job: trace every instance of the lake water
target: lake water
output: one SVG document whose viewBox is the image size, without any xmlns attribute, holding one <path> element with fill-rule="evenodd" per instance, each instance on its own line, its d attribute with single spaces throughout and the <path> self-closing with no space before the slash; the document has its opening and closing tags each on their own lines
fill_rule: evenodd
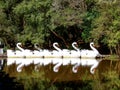
<svg viewBox="0 0 120 90">
<path fill-rule="evenodd" d="M 1 59 L 1 63 L 0 61 L 1 66 L 0 69 L 2 69 L 3 64 L 6 64 L 4 65 L 7 69 L 7 72 L 10 74 L 9 72 L 12 71 L 11 68 L 11 67 L 15 67 L 13 71 L 14 72 L 23 72 L 21 71 L 25 68 L 29 68 L 31 66 L 33 71 L 34 70 L 38 72 L 38 71 L 42 69 L 43 70 L 44 70 L 46 77 L 51 78 L 49 79 L 54 79 L 54 77 L 60 77 L 57 79 L 62 80 L 70 81 L 72 80 L 76 80 L 80 79 L 83 75 L 87 73 L 88 75 L 92 75 L 96 74 L 97 71 L 99 74 L 105 72 L 109 70 L 117 70 L 119 73 L 119 66 L 120 60 L 114 61 L 116 60 L 110 60 L 94 59 L 95 58 L 88 59 L 72 58 L 64 58 L 66 59 L 60 58 L 8 58 L 6 59 Z"/>
<path fill-rule="evenodd" d="M 84 80 L 89 80 L 97 78 L 95 77 L 103 78 L 103 74 L 107 72 L 114 71 L 116 71 L 120 76 L 120 60 L 111 60 L 93 59 L 88 59 L 72 58 L 68 58 L 64 59 L 60 58 L 46 58 L 48 59 L 42 58 L 9 58 L 5 59 L 1 59 L 0 62 L 1 66 L 0 69 L 7 73 L 11 77 L 17 77 L 18 74 L 25 72 L 29 75 L 34 71 L 35 72 L 44 72 L 44 77 L 53 82 L 51 83 L 58 82 L 72 82 Z M 36 78 L 35 75 L 34 78 Z"/>
</svg>

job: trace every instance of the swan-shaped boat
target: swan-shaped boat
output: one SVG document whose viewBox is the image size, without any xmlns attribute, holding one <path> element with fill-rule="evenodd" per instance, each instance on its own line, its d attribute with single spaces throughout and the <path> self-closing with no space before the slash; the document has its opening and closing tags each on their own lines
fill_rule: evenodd
<svg viewBox="0 0 120 90">
<path fill-rule="evenodd" d="M 53 59 L 54 58 L 61 58 L 62 56 L 61 49 L 57 47 L 58 43 L 57 42 L 53 43 L 53 47 L 56 49 L 51 51 Z"/>
<path fill-rule="evenodd" d="M 17 43 L 17 47 L 20 51 L 21 49 L 21 52 L 17 54 L 20 56 L 22 55 L 24 58 L 31 58 L 33 54 L 33 52 L 32 51 L 28 49 L 24 49 L 21 47 L 19 46 L 23 45 L 21 43 Z"/>
<path fill-rule="evenodd" d="M 7 52 L 7 57 L 10 58 L 27 58 L 32 57 L 33 53 L 32 51 L 28 49 L 24 49 L 21 47 L 19 46 L 23 45 L 21 43 L 17 43 L 16 45 L 19 50 L 15 50 L 15 51 L 8 49 Z"/>
<path fill-rule="evenodd" d="M 43 58 L 43 51 L 42 53 L 43 50 L 36 45 L 38 44 L 34 44 L 34 46 L 36 50 L 33 51 L 33 53 L 32 57 L 35 58 Z"/>
<path fill-rule="evenodd" d="M 94 43 L 92 42 L 91 41 L 90 46 L 92 50 L 80 50 L 80 54 L 81 58 L 95 58 L 100 55 L 100 54 L 97 49 L 93 47 Z"/>
<path fill-rule="evenodd" d="M 70 52 L 71 54 L 70 50 L 66 49 L 59 49 L 61 48 L 57 47 L 58 43 L 56 41 L 54 44 L 53 42 L 53 47 L 57 50 L 53 50 L 51 51 L 53 59 L 54 58 L 59 58 L 57 57 L 62 58 L 70 58 L 71 56 Z"/>
<path fill-rule="evenodd" d="M 20 47 L 21 43 L 17 43 L 16 45 L 19 50 L 16 50 L 14 51 L 10 49 L 7 50 L 7 57 L 10 58 L 17 58 L 24 57 L 24 54 L 22 53 L 24 50 L 24 49 Z"/>
<path fill-rule="evenodd" d="M 96 58 L 98 56 L 102 56 L 98 51 L 97 49 L 93 47 L 94 43 L 92 42 L 91 41 L 90 46 L 92 50 L 88 50 L 84 49 L 86 50 L 83 49 L 81 50 L 74 45 L 77 45 L 77 43 L 75 42 L 72 43 L 72 48 L 73 46 L 74 50 L 64 49 L 59 49 L 61 48 L 57 47 L 58 43 L 56 42 L 52 44 L 54 45 L 52 46 L 56 49 L 55 50 L 41 49 L 36 46 L 35 46 L 37 50 L 32 51 L 28 49 L 24 49 L 20 46 L 22 45 L 21 43 L 17 43 L 16 45 L 19 50 L 15 50 L 15 51 L 8 49 L 7 52 L 7 57 L 10 58 L 24 58 L 22 57 L 27 58 Z"/>
<path fill-rule="evenodd" d="M 78 45 L 76 44 L 78 43 L 74 42 L 73 41 L 72 46 L 75 50 L 71 50 L 70 53 L 71 51 L 70 56 L 72 58 L 80 58 L 80 52 L 79 48 L 78 48 L 74 45 Z"/>
</svg>

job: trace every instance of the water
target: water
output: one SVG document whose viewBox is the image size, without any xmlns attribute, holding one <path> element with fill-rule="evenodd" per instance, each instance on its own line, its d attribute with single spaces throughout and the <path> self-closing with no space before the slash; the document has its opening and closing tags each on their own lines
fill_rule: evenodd
<svg viewBox="0 0 120 90">
<path fill-rule="evenodd" d="M 118 75 L 120 75 L 120 60 L 111 60 L 93 59 L 89 59 L 71 58 L 72 59 L 68 58 L 64 59 L 60 58 L 48 59 L 50 58 L 45 59 L 41 58 L 21 58 L 8 58 L 6 59 L 1 59 L 0 61 L 1 67 L 0 67 L 7 75 L 8 73 L 10 77 L 18 77 L 22 74 L 27 73 L 28 77 L 29 77 L 31 74 L 32 78 L 37 78 L 42 75 L 41 74 L 41 73 L 45 73 L 43 75 L 46 79 L 50 80 L 51 86 L 54 82 L 56 86 L 56 83 L 60 82 L 64 83 L 67 82 L 67 83 L 69 82 L 76 85 L 76 81 L 78 81 L 80 83 L 78 86 L 78 87 L 81 85 L 81 82 L 85 84 L 86 82 L 82 82 L 87 80 L 87 85 L 89 85 L 89 81 L 101 80 L 103 82 L 107 78 L 111 75 L 110 79 L 111 78 L 115 78 L 113 76 Z M 118 74 L 113 75 L 110 73 L 109 75 L 109 72 L 113 72 L 115 71 Z M 58 86 L 61 85 L 60 83 Z M 32 73 L 34 72 L 35 74 Z M 106 77 L 107 75 L 108 77 Z M 37 73 L 39 74 L 36 74 Z"/>
<path fill-rule="evenodd" d="M 14 71 L 12 72 L 20 73 L 18 72 L 22 72 L 22 71 L 25 67 L 28 68 L 32 65 L 32 70 L 37 71 L 39 71 L 39 69 L 45 70 L 43 71 L 46 73 L 46 77 L 49 77 L 50 79 L 54 79 L 54 77 L 59 77 L 59 80 L 64 80 L 68 81 L 81 79 L 80 78 L 80 77 L 87 73 L 88 75 L 92 75 L 96 74 L 97 71 L 99 74 L 110 70 L 117 70 L 118 73 L 119 71 L 119 65 L 120 61 L 119 60 L 117 61 L 108 60 L 96 59 L 92 58 L 94 59 L 88 59 L 72 58 L 64 58 L 66 59 L 58 58 L 46 58 L 48 59 L 42 58 L 9 58 L 5 59 L 1 59 L 0 62 L 1 66 L 0 67 L 1 70 L 3 67 L 3 61 L 5 65 L 6 64 L 7 71 L 8 73 L 12 71 L 11 69 L 11 66 Z"/>
</svg>

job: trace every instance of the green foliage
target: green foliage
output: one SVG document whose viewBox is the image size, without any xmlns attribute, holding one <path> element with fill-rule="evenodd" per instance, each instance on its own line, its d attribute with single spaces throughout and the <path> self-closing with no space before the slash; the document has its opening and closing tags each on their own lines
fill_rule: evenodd
<svg viewBox="0 0 120 90">
<path fill-rule="evenodd" d="M 84 14 L 83 17 L 83 22 L 81 26 L 83 30 L 82 35 L 82 37 L 85 42 L 89 42 L 92 41 L 91 34 L 90 32 L 93 30 L 94 26 L 92 23 L 95 18 L 98 17 L 99 13 L 97 9 L 95 0 L 85 0 L 86 2 L 87 7 L 88 5 L 87 10 Z"/>
<path fill-rule="evenodd" d="M 44 1 L 42 0 L 32 0 L 28 1 L 24 0 L 21 1 L 17 0 L 6 0 L 8 1 L 1 0 L 0 7 L 0 13 L 1 11 L 0 17 L 0 23 L 1 29 L 0 27 L 1 33 L 4 32 L 5 32 L 5 35 L 1 35 L 3 39 L 4 37 L 9 44 L 10 44 L 10 40 L 8 39 L 15 40 L 15 42 L 19 42 L 18 41 L 24 42 L 28 40 L 32 41 L 32 43 L 36 43 L 35 42 L 39 43 L 43 43 L 45 37 L 48 37 L 49 33 L 48 33 L 50 22 L 50 16 L 49 18 L 51 3 L 53 1 L 49 0 Z M 11 37 L 10 39 L 6 38 L 7 34 L 9 36 L 7 37 Z"/>
<path fill-rule="evenodd" d="M 119 19 L 120 21 L 120 16 L 117 14 L 120 13 L 120 8 L 118 2 L 115 3 L 110 4 L 99 4 L 99 8 L 100 16 L 98 18 L 94 19 L 93 23 L 92 23 L 94 26 L 93 30 L 91 32 L 92 37 L 97 41 L 101 40 L 101 42 L 106 44 L 110 47 L 114 48 L 118 45 L 120 41 L 120 37 L 117 35 L 120 35 L 119 30 L 120 32 L 120 24 Z M 104 5 L 104 7 L 102 6 Z M 95 33 L 96 32 L 98 33 Z"/>
<path fill-rule="evenodd" d="M 81 4 L 85 5 L 84 4 L 81 0 L 80 1 L 76 0 L 75 1 L 75 2 L 68 0 L 52 0 L 54 1 L 53 4 L 53 9 L 52 9 L 54 13 L 51 14 L 53 14 L 52 17 L 52 23 L 56 26 L 61 26 L 62 25 L 66 27 L 71 26 L 77 24 L 78 25 L 82 23 L 82 16 L 81 18 L 83 11 L 84 13 L 86 9 L 84 7 L 83 8 Z"/>
<path fill-rule="evenodd" d="M 111 50 L 112 51 L 116 51 L 117 48 L 116 48 L 119 44 L 120 43 L 120 39 L 118 35 L 119 35 L 120 23 L 119 24 L 120 19 L 119 14 L 120 12 L 119 1 L 117 1 L 113 3 L 108 3 L 106 0 L 106 3 L 99 0 L 86 0 L 86 5 L 88 6 L 87 11 L 83 16 L 83 22 L 81 26 L 83 30 L 82 35 L 83 40 L 86 42 L 94 41 L 100 43 L 102 43 L 108 45 L 108 46 Z"/>
<path fill-rule="evenodd" d="M 44 0 L 38 1 L 40 0 L 34 0 L 30 1 L 24 1 L 20 3 L 20 4 L 13 8 L 15 9 L 13 11 L 18 17 L 23 16 L 23 25 L 24 23 L 22 34 L 20 38 L 21 41 L 23 38 L 24 43 L 27 40 L 31 40 L 34 44 L 35 42 L 39 43 L 43 43 L 44 41 L 44 37 L 48 35 L 47 31 L 49 30 L 49 27 L 48 27 L 50 19 L 49 16 L 49 14 L 51 2 L 50 0 L 42 1 Z M 19 38 L 19 35 L 18 36 Z"/>
<path fill-rule="evenodd" d="M 5 42 L 7 46 L 11 47 L 15 46 L 10 44 L 20 42 L 24 43 L 27 41 L 31 41 L 33 45 L 33 43 L 37 43 L 41 44 L 44 48 L 47 44 L 47 48 L 52 43 L 56 41 L 60 41 L 60 43 L 64 44 L 64 46 L 70 45 L 72 41 L 78 41 L 76 42 L 82 41 L 86 43 L 93 41 L 105 44 L 106 45 L 110 48 L 113 50 L 111 51 L 117 50 L 120 42 L 120 21 L 120 16 L 119 14 L 120 12 L 119 1 L 117 0 L 108 1 L 110 0 L 103 1 L 101 0 L 72 0 L 1 0 L 0 3 L 0 38 L 2 38 Z"/>
</svg>

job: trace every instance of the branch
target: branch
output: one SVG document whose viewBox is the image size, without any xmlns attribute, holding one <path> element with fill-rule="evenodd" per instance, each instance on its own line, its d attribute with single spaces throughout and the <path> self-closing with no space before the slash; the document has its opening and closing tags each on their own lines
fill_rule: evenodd
<svg viewBox="0 0 120 90">
<path fill-rule="evenodd" d="M 66 47 L 68 48 L 69 47 L 66 42 L 64 38 L 60 36 L 55 32 L 51 30 L 48 30 L 51 32 L 57 37 L 62 40 Z"/>
</svg>

